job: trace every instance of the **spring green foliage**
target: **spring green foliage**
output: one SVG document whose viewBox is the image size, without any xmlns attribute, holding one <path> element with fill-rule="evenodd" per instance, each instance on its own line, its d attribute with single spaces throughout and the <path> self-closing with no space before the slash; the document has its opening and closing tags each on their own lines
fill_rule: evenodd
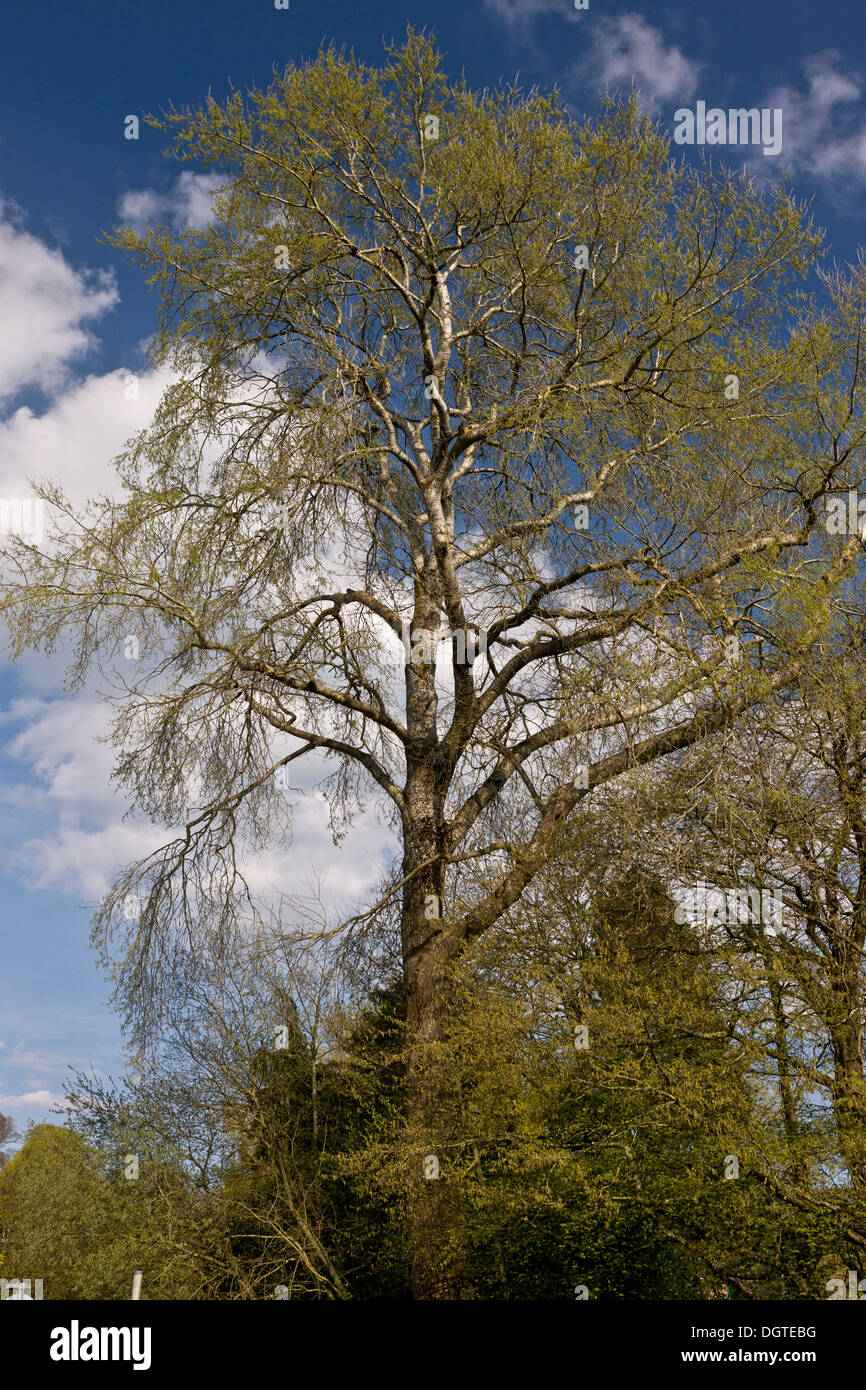
<svg viewBox="0 0 866 1390">
<path fill-rule="evenodd" d="M 130 1253 L 141 1249 L 143 1232 L 150 1218 L 149 1200 L 152 1195 L 153 1175 L 145 1175 L 140 1184 L 126 1180 L 119 1165 L 69 1128 L 44 1123 L 30 1129 L 21 1148 L 0 1173 L 0 1222 L 3 1231 L 2 1272 L 7 1279 L 43 1279 L 45 1297 L 60 1299 L 130 1298 L 133 1267 L 129 1266 Z"/>
<path fill-rule="evenodd" d="M 450 1020 L 439 1058 L 450 1098 L 438 1178 L 450 1204 L 449 1242 L 440 1255 L 465 1299 L 570 1299 L 581 1286 L 600 1299 L 821 1298 L 825 1280 L 859 1256 L 866 1230 L 846 1187 L 833 1190 L 821 1173 L 835 1151 L 832 1131 L 803 1112 L 794 1163 L 776 1099 L 762 1091 L 762 1036 L 748 1037 L 748 1008 L 728 989 L 731 963 L 675 918 L 672 901 L 652 874 L 637 866 L 590 899 L 568 860 L 553 867 L 532 910 L 470 952 L 452 978 Z M 279 1005 L 290 1021 L 284 1046 L 252 1046 L 247 1078 L 235 1076 L 229 1143 L 213 1171 L 183 1165 L 180 1127 L 202 1139 L 219 1042 L 189 1060 L 182 1105 L 167 1074 L 112 1092 L 80 1077 L 73 1092 L 81 1134 L 52 1126 L 37 1127 L 0 1178 L 5 1268 L 46 1279 L 46 1296 L 128 1297 L 130 1270 L 144 1268 L 146 1297 L 271 1298 L 282 1284 L 293 1298 L 408 1298 L 408 1198 L 422 1155 L 407 1142 L 402 985 L 376 989 L 348 1021 L 337 1056 L 318 1064 L 297 1012 Z M 145 1154 L 138 1183 L 123 1180 L 117 1153 L 134 1138 Z M 589 1046 L 575 1047 L 575 1029 L 584 1026 Z M 738 1177 L 724 1176 L 730 1156 L 738 1157 Z M 173 1128 L 176 1143 L 171 1159 L 165 1142 Z"/>
</svg>

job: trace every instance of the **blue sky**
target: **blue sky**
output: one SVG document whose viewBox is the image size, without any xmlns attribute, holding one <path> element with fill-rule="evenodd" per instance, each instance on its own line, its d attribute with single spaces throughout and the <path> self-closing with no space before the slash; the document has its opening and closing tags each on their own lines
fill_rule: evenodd
<svg viewBox="0 0 866 1390">
<path fill-rule="evenodd" d="M 570 0 L 471 0 L 465 4 L 291 2 L 287 12 L 267 0 L 151 3 L 143 7 L 61 2 L 49 8 L 14 6 L 6 12 L 0 68 L 0 496 L 22 496 L 27 474 L 58 476 L 77 501 L 110 485 L 110 460 L 130 434 L 145 424 L 165 381 L 143 367 L 142 343 L 153 330 L 155 306 L 137 270 L 98 240 L 116 222 L 157 215 L 161 220 L 195 221 L 207 206 L 208 183 L 161 157 L 161 135 L 143 126 L 138 142 L 123 139 L 123 117 L 225 96 L 230 86 L 267 85 L 273 67 L 313 57 L 323 40 L 351 46 L 362 59 L 379 62 L 382 38 L 402 39 L 407 25 L 433 29 L 453 77 L 463 71 L 476 88 L 519 75 L 524 85 L 558 86 L 577 114 L 595 109 L 601 89 L 636 85 L 653 113 L 673 131 L 674 111 L 685 106 L 780 108 L 784 117 L 783 153 L 776 161 L 750 149 L 742 155 L 769 175 L 788 166 L 797 195 L 810 200 L 834 256 L 842 262 L 856 256 L 866 199 L 866 33 L 860 5 L 799 0 L 646 6 L 597 0 L 578 13 Z M 114 870 L 160 838 L 155 828 L 123 819 L 124 807 L 110 787 L 111 751 L 99 738 L 108 725 L 95 685 L 71 697 L 63 688 L 63 660 L 30 657 L 0 666 L 0 882 L 3 942 L 0 981 L 0 1109 L 19 1121 L 46 1118 L 70 1063 L 117 1073 L 121 1058 L 119 1031 L 88 943 L 90 914 Z M 388 847 L 373 815 L 362 817 L 338 853 L 330 841 L 322 799 L 310 797 L 296 819 L 294 849 L 262 870 L 291 891 L 311 866 L 348 900 L 369 885 Z M 139 374 L 139 397 L 128 398 L 127 372 Z"/>
</svg>

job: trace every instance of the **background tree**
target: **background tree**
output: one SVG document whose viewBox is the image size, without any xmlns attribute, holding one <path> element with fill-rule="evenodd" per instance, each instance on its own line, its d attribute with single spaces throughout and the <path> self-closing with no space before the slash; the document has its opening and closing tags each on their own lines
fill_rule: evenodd
<svg viewBox="0 0 866 1390">
<path fill-rule="evenodd" d="M 673 901 L 633 848 L 616 863 L 578 839 L 538 876 L 530 893 L 456 963 L 449 982 L 450 1008 L 436 1063 L 449 1098 L 445 1124 L 451 1139 L 437 1152 L 448 1220 L 435 1274 L 464 1298 L 570 1299 L 581 1286 L 594 1298 L 812 1298 L 823 1295 L 826 1279 L 857 1261 L 856 1210 L 832 1178 L 837 1143 L 831 1128 L 811 1123 L 798 1097 L 796 1136 L 789 1135 L 775 1083 L 774 1039 L 762 1003 L 767 981 L 733 942 L 725 949 L 703 926 L 677 920 Z M 356 1000 L 344 979 L 336 1011 L 316 1009 L 322 986 L 303 996 L 312 971 L 274 939 L 242 946 L 177 994 L 177 1009 L 151 1072 L 135 1066 L 120 1089 L 83 1076 L 68 1090 L 75 1125 L 99 1150 L 101 1171 L 116 1173 L 125 1148 L 146 1154 L 149 1199 L 133 1229 L 135 1267 L 148 1267 L 148 1297 L 272 1298 L 280 1285 L 295 1299 L 408 1297 L 413 1161 L 424 1157 L 407 1128 L 403 981 Z M 595 833 L 617 837 L 614 807 Z M 319 1060 L 315 1062 L 310 1029 L 317 1012 Z"/>
<path fill-rule="evenodd" d="M 860 602 L 848 594 L 838 604 L 838 624 L 814 650 L 797 688 L 759 708 L 727 746 L 738 758 L 716 759 L 717 769 L 689 810 L 692 834 L 685 838 L 691 871 L 713 883 L 758 885 L 778 898 L 780 909 L 769 932 L 761 925 L 721 913 L 723 929 L 741 954 L 762 966 L 768 1051 L 793 1143 L 804 1112 L 819 1099 L 831 1109 L 836 1135 L 836 1154 L 850 1177 L 861 1230 L 866 1179 L 866 1083 L 864 1079 L 864 872 L 866 868 L 863 791 L 866 736 Z M 708 749 L 700 761 L 705 769 L 714 752 Z M 693 778 L 698 765 L 684 768 L 685 778 Z"/>
<path fill-rule="evenodd" d="M 15 1142 L 19 1137 L 14 1123 L 12 1119 L 0 1113 L 0 1145 L 5 1146 Z M 7 1162 L 10 1155 L 8 1150 L 4 1149 L 0 1149 L 0 1168 Z"/>
<path fill-rule="evenodd" d="M 148 1294 L 160 1293 L 159 1269 L 142 1257 L 147 1243 L 142 1236 L 149 1223 L 150 1184 L 146 1172 L 138 1182 L 126 1179 L 123 1168 L 69 1128 L 51 1124 L 31 1126 L 18 1153 L 5 1166 L 0 1174 L 0 1226 L 3 1232 L 3 1276 L 9 1279 L 42 1279 L 45 1299 L 129 1299 L 134 1271 L 142 1268 Z"/>
<path fill-rule="evenodd" d="M 443 1066 L 451 1082 L 453 1143 L 443 1156 L 443 1179 L 464 1189 L 462 1233 L 475 1298 L 572 1297 L 577 1286 L 601 1298 L 815 1298 L 823 1289 L 819 1262 L 831 1252 L 853 1249 L 844 1234 L 851 1213 L 822 1180 L 820 1161 L 832 1161 L 832 1145 L 812 1134 L 809 1182 L 794 1190 L 799 1206 L 783 1191 L 788 1157 L 777 1100 L 760 1085 L 770 1064 L 760 1025 L 749 1031 L 750 1001 L 732 988 L 729 963 L 715 945 L 675 918 L 675 902 L 632 855 L 627 863 L 587 869 L 573 852 L 543 871 L 529 896 L 464 958 Z"/>
</svg>

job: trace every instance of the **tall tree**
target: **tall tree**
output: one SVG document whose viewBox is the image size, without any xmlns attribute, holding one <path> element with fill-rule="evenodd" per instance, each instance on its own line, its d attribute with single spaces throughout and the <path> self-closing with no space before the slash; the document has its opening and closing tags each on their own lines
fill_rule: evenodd
<svg viewBox="0 0 866 1390">
<path fill-rule="evenodd" d="M 143 1027 L 158 1014 L 162 984 L 182 941 L 205 950 L 234 930 L 244 900 L 243 845 L 278 838 L 287 812 L 273 773 L 313 754 L 330 761 L 334 828 L 370 790 L 385 799 L 401 844 L 401 933 L 413 1125 L 435 1151 L 444 1112 L 435 1059 L 451 961 L 516 902 L 548 858 L 563 824 L 592 789 L 722 728 L 757 697 L 730 654 L 743 604 L 784 584 L 799 589 L 806 646 L 847 549 L 816 570 L 804 550 L 833 471 L 861 448 L 862 361 L 832 318 L 816 327 L 792 289 L 816 255 L 817 236 L 783 188 L 762 193 L 740 176 L 671 163 L 667 138 L 633 104 L 606 106 L 598 120 L 573 123 L 556 98 L 510 89 L 481 94 L 446 82 L 431 42 L 415 33 L 376 70 L 332 50 L 259 90 L 153 122 L 174 132 L 173 152 L 225 177 L 206 229 L 122 231 L 111 239 L 145 265 L 162 299 L 150 359 L 176 372 L 154 418 L 118 461 L 127 497 L 99 501 L 70 527 L 61 488 L 43 489 L 62 521 L 43 553 L 18 542 L 6 604 L 15 650 L 76 635 L 76 677 L 95 660 L 107 667 L 131 633 L 141 645 L 135 680 L 119 689 L 118 774 L 138 809 L 180 830 L 174 840 L 118 878 L 96 926 L 107 952 L 118 932 L 127 945 L 119 979 L 129 1009 Z M 423 1181 L 418 1160 L 413 1282 L 418 1297 L 447 1295 L 432 1258 L 445 1221 L 441 1185 Z M 521 840 L 499 839 L 496 808 L 517 783 L 529 799 Z M 481 895 L 455 913 L 455 880 L 468 855 L 490 861 Z M 796 642 L 784 669 L 762 675 L 762 690 L 789 679 L 800 657 Z M 835 435 L 823 410 L 828 395 L 851 404 Z M 144 899 L 131 929 L 122 914 L 132 893 Z"/>
</svg>

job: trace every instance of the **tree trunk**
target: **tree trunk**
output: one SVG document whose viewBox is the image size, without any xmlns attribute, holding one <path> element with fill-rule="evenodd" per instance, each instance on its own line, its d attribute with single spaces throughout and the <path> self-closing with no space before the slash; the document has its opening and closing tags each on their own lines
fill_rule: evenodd
<svg viewBox="0 0 866 1390">
<path fill-rule="evenodd" d="M 861 1197 L 866 1195 L 866 1082 L 864 1078 L 861 1032 L 858 1023 L 853 1022 L 833 1029 L 831 1034 L 834 1058 L 834 1077 L 832 1096 L 837 1129 L 843 1158 L 852 1180 Z"/>
<path fill-rule="evenodd" d="M 441 1053 L 447 1010 L 447 969 L 455 949 L 455 933 L 443 915 L 443 865 L 438 856 L 443 846 L 435 758 L 429 757 L 411 771 L 407 781 L 407 802 L 404 831 L 402 943 L 406 998 L 408 1133 L 410 1160 L 411 1287 L 415 1299 L 447 1299 L 460 1297 L 458 1246 L 459 1194 L 448 1174 L 449 1115 L 452 1105 L 442 1074 Z"/>
<path fill-rule="evenodd" d="M 452 1299 L 460 1297 L 458 1262 L 459 1195 L 450 1172 L 449 1156 L 453 1158 L 448 1125 L 451 1101 L 444 1087 L 439 1050 L 443 1036 L 444 1009 L 442 983 L 435 959 L 440 953 L 431 951 L 422 956 L 419 967 L 407 970 L 408 1128 L 410 1159 L 410 1195 L 411 1285 L 414 1299 Z"/>
<path fill-rule="evenodd" d="M 843 948 L 834 960 L 829 981 L 832 992 L 832 1016 L 828 1021 L 834 1060 L 834 1076 L 832 1088 L 832 1101 L 842 1155 L 854 1185 L 861 1197 L 866 1196 L 866 1081 L 864 1077 L 862 1029 L 860 1022 L 860 950 L 856 945 L 850 950 Z"/>
<path fill-rule="evenodd" d="M 783 988 L 771 952 L 765 950 L 764 955 L 767 978 L 773 1012 L 777 1071 L 784 1127 L 789 1157 L 789 1169 L 792 1180 L 798 1184 L 807 1181 L 807 1174 L 804 1170 L 798 1145 L 798 1117 L 792 1077 L 792 1062 L 788 1038 L 788 1026 Z"/>
</svg>

